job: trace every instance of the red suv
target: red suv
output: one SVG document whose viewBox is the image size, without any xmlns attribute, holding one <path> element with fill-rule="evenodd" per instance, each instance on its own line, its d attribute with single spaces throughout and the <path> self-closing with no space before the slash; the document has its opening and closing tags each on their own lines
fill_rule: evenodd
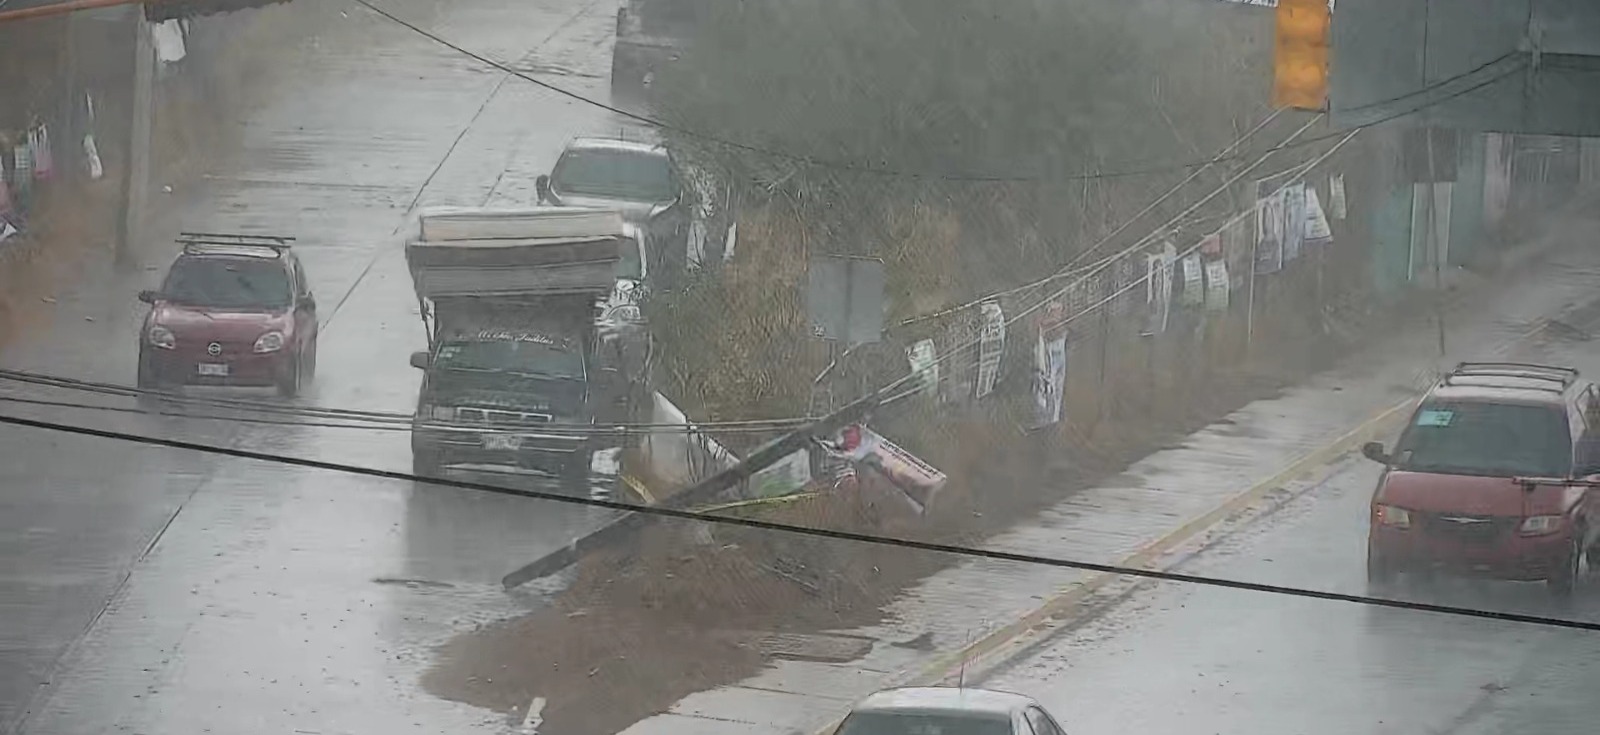
<svg viewBox="0 0 1600 735">
<path fill-rule="evenodd" d="M 293 238 L 186 233 L 179 238 L 185 249 L 169 268 L 160 290 L 140 292 L 139 299 L 152 306 L 140 332 L 137 382 L 141 389 L 187 384 L 275 386 L 281 396 L 294 397 L 315 373 L 317 325 L 315 300 L 306 284 L 303 268 L 288 246 Z"/>
<path fill-rule="evenodd" d="M 1371 501 L 1367 570 L 1369 584 L 1382 588 L 1403 573 L 1441 571 L 1506 580 L 1546 581 L 1551 592 L 1561 597 L 1571 594 L 1583 560 L 1596 565 L 1596 527 L 1591 492 L 1571 480 L 1600 474 L 1600 454 L 1593 450 L 1600 433 L 1600 395 L 1575 369 L 1515 363 L 1463 363 L 1433 387 L 1415 409 L 1392 454 L 1376 441 L 1363 446 L 1364 455 L 1386 466 Z"/>
</svg>

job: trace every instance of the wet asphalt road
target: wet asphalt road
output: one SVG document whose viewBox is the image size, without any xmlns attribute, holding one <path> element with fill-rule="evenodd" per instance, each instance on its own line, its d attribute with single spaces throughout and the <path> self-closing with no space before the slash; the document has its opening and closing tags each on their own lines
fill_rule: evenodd
<svg viewBox="0 0 1600 735">
<path fill-rule="evenodd" d="M 437 732 L 500 721 L 418 693 L 415 682 L 431 645 L 453 631 L 536 604 L 537 590 L 507 596 L 497 584 L 502 575 L 605 520 L 593 510 L 147 447 L 4 426 L 0 433 L 9 460 L 0 466 L 0 670 L 0 731 L 35 733 L 142 732 Z M 418 382 L 407 355 L 425 344 L 400 245 L 408 212 L 432 204 L 532 205 L 534 176 L 547 170 L 568 137 L 619 130 L 610 115 L 484 68 L 351 4 L 295 3 L 262 11 L 306 32 L 292 52 L 274 58 L 250 108 L 231 111 L 244 140 L 236 160 L 209 173 L 196 190 L 159 194 L 137 272 L 126 276 L 89 267 L 79 289 L 59 295 L 50 327 L 0 357 L 5 366 L 105 382 L 132 383 L 140 308 L 135 292 L 154 286 L 174 250 L 166 242 L 181 229 L 293 234 L 322 309 L 317 382 L 299 404 L 403 412 L 413 409 Z M 466 47 L 563 86 L 605 101 L 615 5 L 587 0 L 425 2 L 399 0 L 384 6 Z M 276 426 L 10 404 L 4 410 L 23 415 L 403 471 L 411 469 L 406 433 Z M 5 395 L 131 407 L 125 400 L 5 385 Z M 213 43 L 247 20 L 237 16 L 197 22 Z M 591 492 L 608 493 L 613 480 L 600 475 Z M 243 395 L 271 402 L 270 392 Z"/>
<path fill-rule="evenodd" d="M 1231 735 L 1335 734 L 1522 735 L 1592 732 L 1600 721 L 1600 698 L 1594 697 L 1600 634 L 1211 588 L 1161 583 L 1146 588 L 1081 627 L 1061 635 L 982 683 L 1034 695 L 1061 718 L 1070 733 L 1226 734 Z M 1367 504 L 1381 468 L 1361 457 L 1349 457 L 1279 510 L 1237 530 L 1181 565 L 1180 572 L 1364 595 Z M 1399 598 L 1600 623 L 1600 570 L 1592 570 L 1574 602 L 1564 605 L 1548 599 L 1544 585 L 1446 579 L 1401 590 Z M 1600 343 L 1545 341 L 1516 357 L 1574 365 L 1590 375 L 1600 373 Z M 1600 319 L 1577 326 L 1599 335 Z"/>
</svg>

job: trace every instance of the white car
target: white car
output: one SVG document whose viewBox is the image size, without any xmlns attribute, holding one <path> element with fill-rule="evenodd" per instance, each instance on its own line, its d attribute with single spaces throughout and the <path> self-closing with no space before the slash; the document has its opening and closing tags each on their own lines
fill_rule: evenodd
<svg viewBox="0 0 1600 735">
<path fill-rule="evenodd" d="M 1035 699 L 1019 694 L 974 688 L 919 687 L 888 689 L 875 693 L 856 705 L 833 735 L 1065 735 L 1065 731 Z"/>
</svg>

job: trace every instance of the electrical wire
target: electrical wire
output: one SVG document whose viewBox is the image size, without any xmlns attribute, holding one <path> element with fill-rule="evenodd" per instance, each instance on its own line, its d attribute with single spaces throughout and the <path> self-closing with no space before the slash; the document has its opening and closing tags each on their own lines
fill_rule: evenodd
<svg viewBox="0 0 1600 735">
<path fill-rule="evenodd" d="M 518 488 L 450 478 L 425 477 L 410 473 L 130 433 L 0 414 L 0 424 L 52 431 L 352 475 L 433 485 L 472 491 L 643 514 L 656 517 L 713 524 L 975 558 L 1244 591 L 1438 614 L 1494 621 L 1600 633 L 1600 623 L 1538 615 L 1460 607 L 1317 590 L 1004 551 L 784 523 L 656 506 L 642 506 L 605 499 Z"/>
<path fill-rule="evenodd" d="M 23 371 L 0 369 L 0 379 L 23 383 L 125 398 L 151 398 L 182 405 L 192 405 L 257 413 L 349 420 L 372 424 L 403 424 L 408 427 L 417 421 L 413 413 L 389 412 L 293 405 L 217 397 L 202 397 Z M 691 430 L 763 430 L 788 428 L 806 423 L 805 417 L 699 422 L 689 425 Z M 685 424 L 669 423 L 617 423 L 600 426 L 607 433 L 636 430 L 640 431 L 681 429 Z M 423 423 L 430 426 L 452 427 L 477 430 L 482 427 L 476 424 L 425 419 Z"/>
<path fill-rule="evenodd" d="M 478 435 L 487 434 L 549 434 L 569 436 L 645 436 L 667 434 L 715 433 L 720 435 L 741 434 L 771 434 L 785 431 L 792 427 L 781 425 L 769 426 L 725 427 L 710 431 L 697 424 L 662 424 L 641 428 L 637 425 L 603 424 L 591 426 L 567 425 L 553 423 L 518 427 L 427 421 L 399 425 L 381 422 L 343 422 L 279 419 L 232 415 L 195 414 L 178 411 L 152 410 L 130 407 L 57 400 L 19 397 L 0 394 L 0 403 L 148 416 L 152 415 L 164 417 L 259 425 L 410 433 L 416 428 Z"/>
</svg>

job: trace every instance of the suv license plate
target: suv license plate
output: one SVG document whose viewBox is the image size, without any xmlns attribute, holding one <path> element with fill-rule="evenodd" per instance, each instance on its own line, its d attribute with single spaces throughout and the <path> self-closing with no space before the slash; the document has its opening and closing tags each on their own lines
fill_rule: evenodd
<svg viewBox="0 0 1600 735">
<path fill-rule="evenodd" d="M 522 437 L 510 434 L 485 434 L 482 436 L 484 448 L 488 450 L 516 450 L 520 448 L 522 443 Z"/>
<path fill-rule="evenodd" d="M 223 377 L 228 375 L 230 367 L 226 364 L 204 363 L 199 363 L 197 367 L 198 374 L 202 376 L 212 376 Z"/>
</svg>

